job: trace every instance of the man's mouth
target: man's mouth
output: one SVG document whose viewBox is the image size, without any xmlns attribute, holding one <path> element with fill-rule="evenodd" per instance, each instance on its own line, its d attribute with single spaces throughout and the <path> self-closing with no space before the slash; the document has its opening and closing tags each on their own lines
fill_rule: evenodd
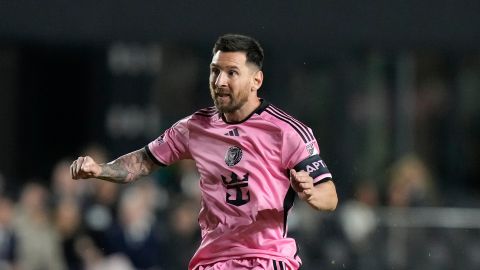
<svg viewBox="0 0 480 270">
<path fill-rule="evenodd" d="M 230 94 L 228 93 L 216 93 L 215 96 L 218 97 L 230 97 Z"/>
</svg>

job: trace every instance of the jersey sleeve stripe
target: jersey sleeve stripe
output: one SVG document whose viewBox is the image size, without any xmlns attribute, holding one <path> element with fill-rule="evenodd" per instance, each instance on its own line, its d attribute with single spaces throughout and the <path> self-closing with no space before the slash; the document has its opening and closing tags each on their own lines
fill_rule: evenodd
<svg viewBox="0 0 480 270">
<path fill-rule="evenodd" d="M 166 167 L 166 165 L 159 161 L 153 154 L 149 148 L 147 144 L 145 147 L 145 149 L 147 154 L 152 161 L 156 164 L 163 167 Z"/>
<path fill-rule="evenodd" d="M 271 108 L 280 114 L 284 116 L 297 123 L 305 132 L 310 140 L 314 140 L 315 138 L 313 134 L 307 126 L 303 123 L 297 119 L 288 114 L 280 109 L 272 105 Z"/>
<path fill-rule="evenodd" d="M 265 111 L 278 119 L 283 121 L 291 126 L 295 129 L 300 136 L 304 142 L 304 143 L 308 143 L 309 142 L 308 138 L 305 134 L 303 130 L 303 133 L 299 128 L 298 124 L 283 116 L 282 116 L 270 109 L 270 107 L 265 110 Z"/>
<path fill-rule="evenodd" d="M 274 106 L 272 106 L 272 109 L 274 109 L 279 113 L 283 115 L 288 118 L 297 123 L 301 126 L 308 136 L 308 137 L 310 140 L 314 140 L 315 138 L 313 134 L 309 128 L 303 123 L 297 119 L 288 114 L 280 109 Z"/>
<path fill-rule="evenodd" d="M 314 139 L 315 137 L 308 127 L 307 125 L 306 125 L 301 121 L 294 117 L 290 115 L 284 111 L 280 109 L 279 108 L 272 105 L 272 108 L 279 112 L 281 114 L 291 119 L 301 125 L 310 136 L 311 134 L 311 138 Z"/>
<path fill-rule="evenodd" d="M 207 107 L 209 108 L 205 108 L 197 111 L 192 115 L 198 115 L 208 117 L 214 116 L 214 115 L 218 114 L 218 109 L 217 111 L 216 107 Z"/>
<path fill-rule="evenodd" d="M 216 113 L 210 113 L 212 114 L 205 113 L 197 112 L 193 114 L 197 116 L 199 116 L 212 117 L 216 115 Z"/>
<path fill-rule="evenodd" d="M 207 107 L 209 108 L 205 108 L 198 111 L 199 112 L 217 112 L 217 109 L 214 107 Z"/>
</svg>

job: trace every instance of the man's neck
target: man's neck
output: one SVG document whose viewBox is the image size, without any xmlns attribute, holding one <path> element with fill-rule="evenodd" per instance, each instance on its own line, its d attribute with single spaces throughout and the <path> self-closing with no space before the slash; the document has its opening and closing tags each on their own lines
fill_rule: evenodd
<svg viewBox="0 0 480 270">
<path fill-rule="evenodd" d="M 260 99 L 257 96 L 252 102 L 248 102 L 241 108 L 231 113 L 224 113 L 224 119 L 228 122 L 233 123 L 240 122 L 244 120 L 249 116 L 259 107 L 261 103 Z"/>
</svg>

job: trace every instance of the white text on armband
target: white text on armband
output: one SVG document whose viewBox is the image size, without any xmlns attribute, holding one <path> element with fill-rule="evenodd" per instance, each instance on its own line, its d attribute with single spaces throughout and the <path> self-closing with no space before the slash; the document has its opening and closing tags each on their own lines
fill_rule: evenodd
<svg viewBox="0 0 480 270">
<path fill-rule="evenodd" d="M 303 170 L 309 173 L 311 177 L 315 179 L 317 177 L 323 174 L 329 173 L 329 171 L 325 163 L 318 154 L 310 157 L 304 160 L 295 166 L 294 168 L 297 172 Z"/>
</svg>

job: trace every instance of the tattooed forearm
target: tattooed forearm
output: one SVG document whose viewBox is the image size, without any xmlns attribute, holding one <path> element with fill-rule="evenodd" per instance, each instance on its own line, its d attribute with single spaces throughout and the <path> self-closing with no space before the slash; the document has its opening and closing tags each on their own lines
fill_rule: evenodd
<svg viewBox="0 0 480 270">
<path fill-rule="evenodd" d="M 98 178 L 112 182 L 119 183 L 128 183 L 137 180 L 141 177 L 150 174 L 154 170 L 156 166 L 151 160 L 146 153 L 145 149 L 141 149 L 119 157 L 115 160 L 105 164 L 101 164 L 101 172 Z"/>
</svg>

